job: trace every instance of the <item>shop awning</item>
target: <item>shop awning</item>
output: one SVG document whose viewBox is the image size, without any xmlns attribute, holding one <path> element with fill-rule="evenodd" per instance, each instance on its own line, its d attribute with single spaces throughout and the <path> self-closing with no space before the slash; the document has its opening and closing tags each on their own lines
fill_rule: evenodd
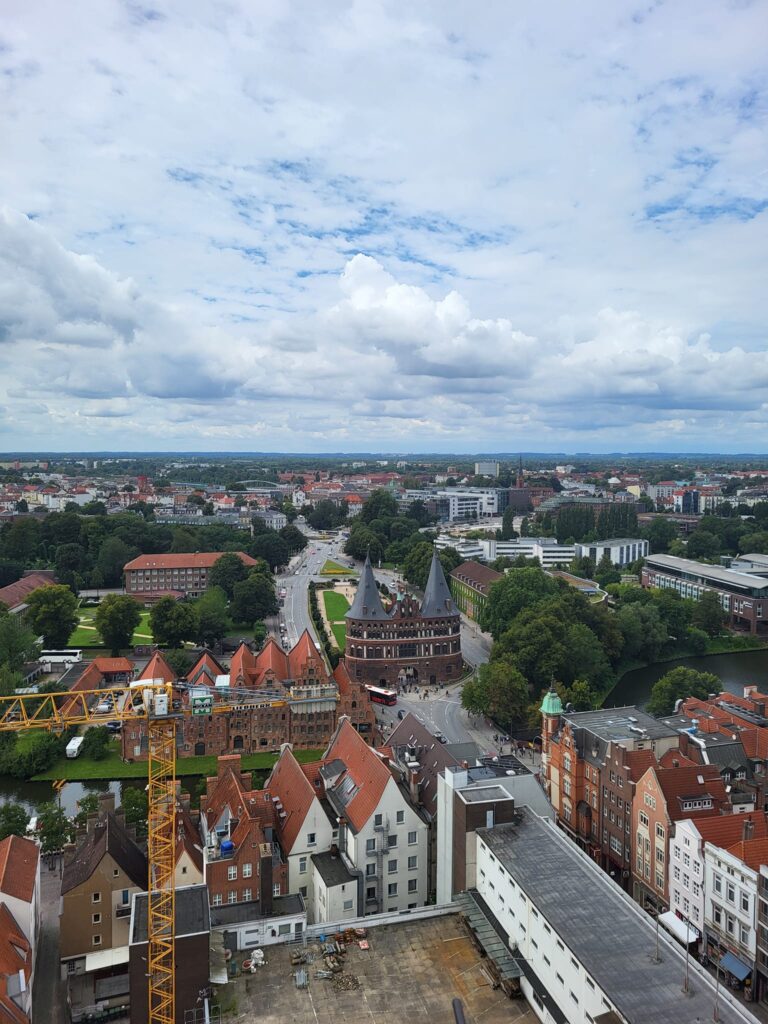
<svg viewBox="0 0 768 1024">
<path fill-rule="evenodd" d="M 747 965 L 728 950 L 722 957 L 720 961 L 720 967 L 733 975 L 740 981 L 744 981 L 752 972 L 752 967 Z"/>
<path fill-rule="evenodd" d="M 698 941 L 701 936 L 698 930 L 681 919 L 672 911 L 668 911 L 658 916 L 659 923 L 684 945 L 688 945 L 693 942 Z"/>
</svg>

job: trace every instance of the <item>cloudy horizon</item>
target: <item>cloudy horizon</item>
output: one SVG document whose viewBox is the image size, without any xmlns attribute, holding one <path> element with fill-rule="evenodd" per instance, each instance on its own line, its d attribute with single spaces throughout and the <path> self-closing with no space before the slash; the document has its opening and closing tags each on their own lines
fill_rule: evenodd
<svg viewBox="0 0 768 1024">
<path fill-rule="evenodd" d="M 407 6 L 378 0 L 252 3 L 81 1 L 73 12 L 47 0 L 26 5 L 12 0 L 0 18 L 0 115 L 5 143 L 0 170 L 0 451 L 567 452 L 764 452 L 768 407 L 766 250 L 768 210 L 765 122 L 768 80 L 764 57 L 768 10 L 765 0 L 593 2 L 585 7 L 434 2 Z"/>
</svg>

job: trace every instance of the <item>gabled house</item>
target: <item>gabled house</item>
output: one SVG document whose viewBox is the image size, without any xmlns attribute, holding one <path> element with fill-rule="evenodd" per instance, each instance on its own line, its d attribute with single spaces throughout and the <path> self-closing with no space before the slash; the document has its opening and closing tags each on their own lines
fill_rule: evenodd
<svg viewBox="0 0 768 1024">
<path fill-rule="evenodd" d="M 36 956 L 40 923 L 40 857 L 38 844 L 29 839 L 12 835 L 0 841 L 0 902 L 6 904 Z"/>
<path fill-rule="evenodd" d="M 114 796 L 102 797 L 102 812 L 89 819 L 86 833 L 65 856 L 61 890 L 60 923 L 60 953 L 63 974 L 68 983 L 68 1002 L 73 1021 L 85 1019 L 98 1003 L 104 1010 L 128 1007 L 129 1001 L 128 972 L 129 921 L 133 894 L 146 890 L 148 878 L 147 858 L 124 823 L 122 812 L 114 812 Z"/>
<path fill-rule="evenodd" d="M 0 901 L 0 1021 L 16 1024 L 28 1024 L 32 1019 L 32 986 L 33 952 L 31 945 L 6 904 Z"/>
</svg>

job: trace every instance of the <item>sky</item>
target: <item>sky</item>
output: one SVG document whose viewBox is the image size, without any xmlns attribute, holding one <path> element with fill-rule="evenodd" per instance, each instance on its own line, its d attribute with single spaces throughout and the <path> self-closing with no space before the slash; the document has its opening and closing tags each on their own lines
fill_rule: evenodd
<svg viewBox="0 0 768 1024">
<path fill-rule="evenodd" d="M 4 0 L 0 25 L 0 451 L 81 450 L 360 451 L 765 451 L 768 422 L 768 317 L 767 0 L 550 0 L 421 0 L 268 0 L 76 0 Z"/>
</svg>

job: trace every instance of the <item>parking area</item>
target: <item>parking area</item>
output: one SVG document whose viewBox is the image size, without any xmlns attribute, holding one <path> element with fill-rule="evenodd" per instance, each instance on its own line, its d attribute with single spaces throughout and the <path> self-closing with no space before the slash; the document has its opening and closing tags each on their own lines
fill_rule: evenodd
<svg viewBox="0 0 768 1024">
<path fill-rule="evenodd" d="M 296 988 L 290 958 L 297 946 L 274 946 L 264 949 L 269 963 L 255 973 L 235 981 L 219 994 L 223 1005 L 234 995 L 236 1006 L 234 1018 L 243 1024 L 353 1024 L 401 1024 L 405 1021 L 430 1021 L 435 1024 L 454 1021 L 452 1001 L 456 996 L 462 1000 L 466 1024 L 536 1024 L 537 1018 L 523 997 L 511 1000 L 499 989 L 493 989 L 482 968 L 485 962 L 477 955 L 456 915 L 373 928 L 368 931 L 369 951 L 350 944 L 341 976 L 355 980 L 340 983 L 315 978 L 316 971 L 324 967 L 318 943 L 308 945 L 308 950 L 316 954 L 314 961 L 304 967 L 310 977 L 308 989 Z M 337 990 L 346 983 L 348 990 Z"/>
</svg>

